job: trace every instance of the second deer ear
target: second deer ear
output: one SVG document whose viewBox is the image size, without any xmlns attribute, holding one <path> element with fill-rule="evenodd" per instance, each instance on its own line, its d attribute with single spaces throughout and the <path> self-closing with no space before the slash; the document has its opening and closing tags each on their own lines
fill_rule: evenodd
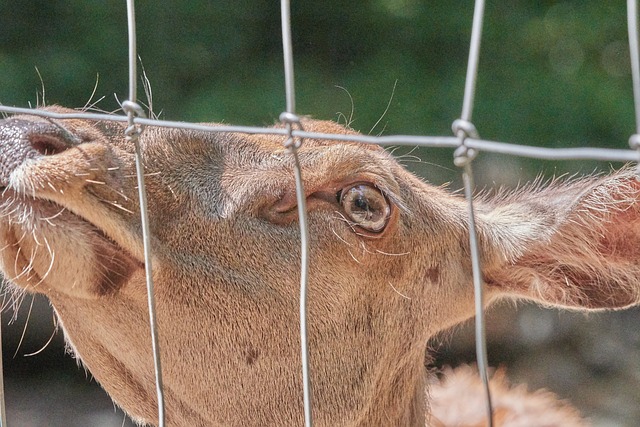
<svg viewBox="0 0 640 427">
<path fill-rule="evenodd" d="M 544 189 L 530 189 L 479 206 L 478 223 L 486 259 L 483 274 L 488 287 L 504 295 L 535 300 L 544 304 L 576 308 L 595 309 L 620 308 L 640 303 L 640 183 L 629 168 L 607 177 L 575 180 L 562 184 L 555 183 Z"/>
</svg>

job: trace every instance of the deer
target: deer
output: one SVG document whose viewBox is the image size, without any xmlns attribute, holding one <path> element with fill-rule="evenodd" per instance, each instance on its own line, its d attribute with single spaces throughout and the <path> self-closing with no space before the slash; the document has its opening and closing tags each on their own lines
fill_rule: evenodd
<svg viewBox="0 0 640 427">
<path fill-rule="evenodd" d="M 147 127 L 139 138 L 145 166 L 155 296 L 167 426 L 295 426 L 303 424 L 299 315 L 300 237 L 291 152 L 284 147 L 282 135 L 257 135 Z M 487 421 L 477 375 L 469 368 L 459 368 L 434 381 L 425 368 L 425 346 L 432 337 L 474 316 L 467 202 L 443 187 L 431 185 L 404 169 L 389 152 L 372 144 L 306 139 L 298 151 L 304 183 L 309 234 L 308 339 L 314 424 L 320 426 L 483 426 Z M 64 332 L 69 349 L 124 411 L 139 425 L 156 425 L 158 421 L 133 144 L 124 137 L 125 124 L 81 119 L 61 120 L 18 114 L 0 121 L 1 156 L 0 267 L 13 292 L 45 294 Z M 608 174 L 536 185 L 476 201 L 476 223 L 487 307 L 500 300 L 515 299 L 575 310 L 619 310 L 640 303 L 640 183 L 630 167 Z M 495 421 L 498 426 L 589 425 L 576 410 L 549 393 L 511 388 L 500 374 L 492 382 Z M 333 122 L 304 118 L 306 131 L 343 135 L 357 132 Z M 57 106 L 49 106 L 50 112 L 76 112 Z"/>
</svg>

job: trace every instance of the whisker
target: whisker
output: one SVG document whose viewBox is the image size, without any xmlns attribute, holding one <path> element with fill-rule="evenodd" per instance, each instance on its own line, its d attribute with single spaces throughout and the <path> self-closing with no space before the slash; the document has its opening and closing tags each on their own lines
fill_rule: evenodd
<svg viewBox="0 0 640 427">
<path fill-rule="evenodd" d="M 408 300 L 411 300 L 411 298 L 402 293 L 395 288 L 391 282 L 388 282 L 388 283 L 393 290 L 399 295 L 404 298 Z"/>
<path fill-rule="evenodd" d="M 385 116 L 389 110 L 393 99 L 395 94 L 395 91 L 397 86 L 398 80 L 396 79 L 393 86 L 392 92 L 390 96 L 389 100 L 385 109 L 381 116 L 371 129 L 370 128 L 369 135 L 370 135 L 382 120 Z"/>
<path fill-rule="evenodd" d="M 84 111 L 86 111 L 90 109 L 90 108 L 94 106 L 104 98 L 104 96 L 99 99 L 94 103 L 92 103 L 92 100 L 95 95 L 96 94 L 99 83 L 99 73 L 97 73 L 96 76 L 96 80 L 91 94 L 89 98 L 86 102 L 84 106 L 79 110 Z"/>
<path fill-rule="evenodd" d="M 174 200 L 178 200 L 178 196 L 177 195 L 174 191 L 172 187 L 168 184 L 166 186 L 169 190 L 173 196 L 174 198 Z"/>
<path fill-rule="evenodd" d="M 47 250 L 50 256 L 50 261 L 49 266 L 45 273 L 42 275 L 40 281 L 33 287 L 36 287 L 45 280 L 51 271 L 53 267 L 55 260 L 55 253 L 52 249 L 47 239 L 43 235 L 43 238 L 45 242 Z"/>
<path fill-rule="evenodd" d="M 134 214 L 134 212 L 115 202 L 105 201 L 104 202 L 121 210 L 130 214 Z"/>
<path fill-rule="evenodd" d="M 39 241 L 37 237 L 37 234 L 35 229 L 33 229 L 31 233 L 32 237 L 35 242 L 37 246 L 41 246 L 42 245 Z"/>
<path fill-rule="evenodd" d="M 353 246 L 353 245 L 345 240 L 339 235 L 337 233 L 333 227 L 332 226 L 331 230 L 334 235 L 342 242 L 349 246 Z"/>
<path fill-rule="evenodd" d="M 356 263 L 361 264 L 361 263 L 353 254 L 348 248 L 347 251 L 352 258 Z"/>
<path fill-rule="evenodd" d="M 12 358 L 16 358 L 20 348 L 24 340 L 26 333 L 27 328 L 31 315 L 34 303 L 35 297 L 33 294 L 31 297 L 31 301 L 23 329 L 22 333 L 15 352 Z"/>
<path fill-rule="evenodd" d="M 355 103 L 353 98 L 349 91 L 344 87 L 337 85 L 335 87 L 344 91 L 348 96 L 350 100 L 351 108 L 351 110 L 348 119 L 347 118 L 343 113 L 338 113 L 341 114 L 345 119 L 345 125 L 346 127 L 350 127 L 353 122 L 353 120 L 355 109 Z"/>
<path fill-rule="evenodd" d="M 47 341 L 40 349 L 36 351 L 31 353 L 23 354 L 24 357 L 29 357 L 34 356 L 40 353 L 46 349 L 50 344 L 53 340 L 58 330 L 57 326 L 57 322 L 56 325 L 53 330 L 51 335 Z"/>
<path fill-rule="evenodd" d="M 390 253 L 382 251 L 378 249 L 375 249 L 375 252 L 383 255 L 392 256 L 403 256 L 408 255 L 412 252 L 394 253 Z"/>
</svg>

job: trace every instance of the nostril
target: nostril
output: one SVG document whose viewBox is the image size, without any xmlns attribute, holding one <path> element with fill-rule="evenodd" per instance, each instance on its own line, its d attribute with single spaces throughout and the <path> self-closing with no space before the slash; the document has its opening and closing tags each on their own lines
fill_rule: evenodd
<svg viewBox="0 0 640 427">
<path fill-rule="evenodd" d="M 16 119 L 0 121 L 0 187 L 8 186 L 13 172 L 28 160 L 49 157 L 66 151 L 67 149 L 79 145 L 74 136 L 59 124 L 39 121 Z"/>
<path fill-rule="evenodd" d="M 62 152 L 66 150 L 67 146 L 58 139 L 49 137 L 45 135 L 35 135 L 31 137 L 30 136 L 29 141 L 33 149 L 40 153 L 41 155 L 48 156 L 57 154 Z"/>
</svg>

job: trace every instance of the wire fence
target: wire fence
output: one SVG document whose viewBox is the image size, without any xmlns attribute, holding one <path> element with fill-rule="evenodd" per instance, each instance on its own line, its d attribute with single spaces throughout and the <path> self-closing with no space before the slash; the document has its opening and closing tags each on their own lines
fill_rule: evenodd
<svg viewBox="0 0 640 427">
<path fill-rule="evenodd" d="M 290 150 L 295 160 L 294 169 L 299 216 L 301 253 L 300 292 L 300 322 L 302 383 L 305 425 L 309 427 L 313 426 L 313 406 L 310 369 L 308 355 L 307 331 L 308 235 L 304 192 L 297 152 L 307 138 L 377 144 L 382 146 L 401 145 L 432 147 L 445 147 L 454 149 L 454 164 L 461 168 L 465 196 L 468 202 L 471 257 L 476 305 L 476 355 L 486 397 L 486 407 L 489 427 L 493 425 L 492 408 L 488 384 L 482 277 L 478 244 L 476 237 L 473 202 L 473 161 L 479 152 L 486 152 L 549 160 L 599 160 L 637 163 L 640 159 L 640 54 L 638 44 L 638 19 L 637 0 L 627 0 L 628 33 L 635 107 L 636 133 L 629 137 L 629 149 L 581 148 L 549 148 L 519 145 L 481 139 L 472 121 L 485 4 L 484 0 L 477 0 L 475 4 L 462 110 L 459 118 L 452 123 L 453 136 L 430 136 L 396 135 L 385 136 L 341 135 L 307 132 L 302 127 L 295 107 L 294 66 L 291 33 L 290 1 L 281 0 L 282 38 L 285 76 L 286 110 L 279 116 L 284 128 L 272 128 L 241 126 L 214 126 L 146 118 L 142 107 L 137 102 L 137 71 L 136 28 L 134 0 L 127 0 L 129 39 L 129 98 L 121 104 L 124 115 L 88 113 L 63 114 L 31 109 L 0 106 L 0 112 L 11 114 L 27 114 L 54 119 L 79 119 L 128 123 L 125 135 L 136 147 L 136 165 L 140 202 L 150 323 L 157 396 L 159 427 L 165 427 L 165 415 L 160 350 L 158 344 L 158 331 L 155 324 L 155 311 L 150 242 L 142 157 L 137 138 L 146 126 L 188 129 L 210 132 L 234 132 L 248 134 L 269 134 L 282 136 L 284 146 Z M 7 426 L 2 371 L 0 364 L 0 427 Z"/>
</svg>

